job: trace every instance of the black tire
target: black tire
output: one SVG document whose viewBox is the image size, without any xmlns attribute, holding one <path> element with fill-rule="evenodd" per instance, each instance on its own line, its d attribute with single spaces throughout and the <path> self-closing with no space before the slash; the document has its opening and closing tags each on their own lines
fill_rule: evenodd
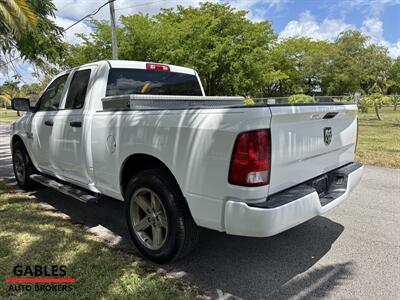
<svg viewBox="0 0 400 300">
<path fill-rule="evenodd" d="M 19 186 L 23 189 L 29 190 L 34 188 L 38 185 L 32 180 L 31 180 L 29 176 L 37 172 L 36 171 L 32 163 L 30 158 L 24 145 L 21 141 L 18 141 L 13 147 L 12 155 L 14 175 Z"/>
<path fill-rule="evenodd" d="M 199 237 L 199 228 L 194 222 L 181 192 L 174 182 L 170 179 L 170 175 L 161 169 L 153 169 L 140 172 L 133 177 L 129 182 L 125 191 L 125 206 L 127 223 L 130 234 L 135 245 L 142 255 L 157 263 L 166 263 L 183 257 L 189 253 L 197 244 Z M 136 205 L 133 196 L 137 193 L 144 190 L 149 190 L 155 193 L 162 205 L 163 211 L 165 212 L 168 225 L 164 233 L 165 237 L 161 248 L 157 249 L 150 249 L 140 236 L 143 233 L 137 233 L 133 227 L 135 221 L 133 218 L 134 214 L 132 206 Z M 145 218 L 150 215 L 145 214 Z M 151 230 L 155 227 L 151 227 Z"/>
</svg>

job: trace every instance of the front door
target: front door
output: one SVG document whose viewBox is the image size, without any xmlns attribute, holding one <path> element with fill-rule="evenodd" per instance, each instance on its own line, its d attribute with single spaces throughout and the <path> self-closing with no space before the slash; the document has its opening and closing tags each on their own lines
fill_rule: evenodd
<svg viewBox="0 0 400 300">
<path fill-rule="evenodd" d="M 59 106 L 63 96 L 68 74 L 65 74 L 55 79 L 48 87 L 43 94 L 39 101 L 37 110 L 32 117 L 32 149 L 38 166 L 41 170 L 56 176 L 55 159 L 55 154 L 59 146 L 57 140 L 54 126 L 57 122 L 57 116 L 59 112 Z"/>
</svg>

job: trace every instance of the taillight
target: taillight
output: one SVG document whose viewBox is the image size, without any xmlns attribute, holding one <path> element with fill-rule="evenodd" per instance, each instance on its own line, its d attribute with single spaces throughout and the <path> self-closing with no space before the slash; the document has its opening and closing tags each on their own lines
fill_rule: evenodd
<svg viewBox="0 0 400 300">
<path fill-rule="evenodd" d="M 170 72 L 170 69 L 168 65 L 158 64 L 151 63 L 147 63 L 146 65 L 146 69 L 149 70 L 159 71 Z"/>
<path fill-rule="evenodd" d="M 245 186 L 260 186 L 269 184 L 271 157 L 271 143 L 270 130 L 268 129 L 254 131 L 241 133 L 237 138 L 235 143 L 230 165 L 229 178 L 228 180 L 230 184 Z"/>
</svg>

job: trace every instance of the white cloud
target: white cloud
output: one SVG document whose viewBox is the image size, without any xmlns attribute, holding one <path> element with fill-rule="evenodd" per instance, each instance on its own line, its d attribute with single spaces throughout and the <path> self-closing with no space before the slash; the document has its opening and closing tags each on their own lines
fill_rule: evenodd
<svg viewBox="0 0 400 300">
<path fill-rule="evenodd" d="M 156 0 L 151 0 L 146 3 L 140 2 L 134 2 L 130 0 L 119 0 L 114 2 L 117 18 L 122 15 L 127 15 L 137 13 L 150 14 L 150 15 L 158 13 L 161 8 L 174 8 L 178 5 L 189 6 L 197 6 L 200 2 L 204 2 L 204 0 L 171 0 L 166 1 Z M 290 0 L 206 0 L 209 2 L 227 3 L 238 9 L 246 10 L 249 11 L 248 18 L 254 21 L 263 21 L 267 11 L 272 10 L 279 10 Z M 57 8 L 56 16 L 71 19 L 78 19 L 94 11 L 107 1 L 103 0 L 90 0 L 86 1 L 76 0 L 55 0 L 53 1 Z M 109 20 L 109 7 L 105 5 L 94 17 L 95 19 L 102 20 L 102 19 Z"/>
<path fill-rule="evenodd" d="M 104 0 L 90 0 L 86 1 L 76 0 L 56 0 L 53 1 L 57 8 L 55 21 L 57 25 L 66 28 L 81 18 L 96 11 L 100 6 L 107 2 Z M 201 0 L 189 0 L 185 1 L 175 0 L 164 1 L 156 0 L 145 3 L 141 2 L 134 2 L 130 0 L 119 0 L 114 2 L 117 21 L 121 15 L 127 15 L 139 12 L 145 14 L 154 14 L 160 11 L 161 8 L 175 7 L 179 4 L 192 5 L 197 5 Z M 87 34 L 93 32 L 87 21 L 84 21 L 79 23 L 64 33 L 64 38 L 71 43 L 77 43 L 82 42 L 80 38 L 75 36 L 78 33 L 82 33 Z M 107 4 L 95 14 L 92 18 L 99 20 L 110 20 L 110 14 L 109 7 Z"/>
<path fill-rule="evenodd" d="M 366 9 L 367 13 L 374 17 L 378 17 L 382 12 L 387 7 L 400 4 L 400 0 L 347 0 L 341 3 L 342 7 L 346 8 L 348 10 L 356 8 Z"/>
<path fill-rule="evenodd" d="M 346 23 L 340 19 L 325 18 L 322 22 L 318 22 L 315 18 L 309 11 L 306 11 L 301 14 L 299 19 L 290 21 L 278 36 L 281 39 L 292 37 L 308 37 L 317 40 L 327 40 L 331 41 L 335 40 L 342 31 L 353 29 L 359 29 L 370 38 L 370 42 L 387 47 L 392 58 L 397 58 L 400 54 L 400 41 L 393 43 L 386 41 L 384 37 L 384 32 L 383 23 L 378 17 L 372 17 L 365 19 L 361 28 L 356 28 L 354 25 Z"/>
<path fill-rule="evenodd" d="M 312 38 L 318 40 L 333 40 L 337 37 L 340 32 L 351 29 L 355 28 L 354 26 L 346 23 L 343 20 L 327 18 L 319 23 L 315 18 L 309 11 L 305 11 L 305 12 L 301 14 L 299 20 L 293 20 L 289 22 L 279 35 L 280 39 L 299 36 Z"/>
<path fill-rule="evenodd" d="M 88 34 L 92 32 L 92 29 L 87 25 L 83 22 L 80 22 L 64 33 L 64 39 L 70 43 L 77 43 L 82 42 L 80 38 L 76 36 L 77 33 L 81 33 Z M 70 19 L 58 16 L 52 20 L 54 20 L 57 25 L 63 28 L 66 28 L 73 24 L 75 21 Z"/>
<path fill-rule="evenodd" d="M 393 58 L 397 58 L 400 54 L 400 41 L 393 43 L 388 42 L 384 37 L 384 30 L 382 21 L 376 17 L 371 17 L 364 20 L 363 25 L 360 30 L 370 38 L 370 42 L 383 46 L 387 47 L 390 55 Z"/>
<path fill-rule="evenodd" d="M 375 43 L 380 43 L 383 39 L 384 41 L 383 34 L 383 22 L 381 21 L 377 18 L 366 18 L 368 19 L 364 20 L 363 25 L 361 29 L 364 33 L 370 37 L 371 41 Z"/>
<path fill-rule="evenodd" d="M 87 14 L 92 12 L 96 9 L 101 5 L 107 1 L 103 0 L 90 0 L 86 1 L 72 0 L 55 0 L 53 2 L 57 8 L 56 16 L 75 20 L 80 18 Z M 96 16 L 103 19 L 109 16 L 109 11 L 107 6 L 102 9 L 99 12 Z"/>
<path fill-rule="evenodd" d="M 289 1 L 287 0 L 231 0 L 227 2 L 238 10 L 246 10 L 249 12 L 247 16 L 249 19 L 255 22 L 265 21 L 265 16 L 268 11 L 273 10 L 278 11 L 282 9 L 284 5 Z M 221 2 L 225 2 L 227 1 L 218 1 Z"/>
<path fill-rule="evenodd" d="M 256 6 L 263 9 L 267 10 L 268 9 L 281 9 L 285 3 L 289 0 L 231 0 L 229 1 L 218 1 L 221 2 L 226 2 L 230 4 L 237 9 L 248 10 L 255 8 Z"/>
<path fill-rule="evenodd" d="M 174 0 L 163 1 L 157 0 L 150 0 L 146 2 L 139 2 L 128 0 L 119 0 L 114 2 L 117 19 L 121 15 L 127 15 L 140 12 L 144 14 L 153 14 L 158 12 L 162 8 L 176 7 L 178 4 L 186 6 L 193 5 L 197 5 L 202 1 L 198 0 L 184 0 L 186 1 Z M 99 7 L 107 1 L 105 0 L 90 0 L 86 1 L 76 0 L 55 0 L 53 1 L 57 8 L 56 15 L 62 17 L 70 19 L 78 19 L 86 15 L 95 11 Z M 107 5 L 101 9 L 93 18 L 100 20 L 104 19 L 109 20 L 109 6 Z"/>
<path fill-rule="evenodd" d="M 400 57 L 400 41 L 398 41 L 395 43 L 390 44 L 389 48 L 388 46 L 390 56 L 393 58 L 395 58 Z"/>
</svg>

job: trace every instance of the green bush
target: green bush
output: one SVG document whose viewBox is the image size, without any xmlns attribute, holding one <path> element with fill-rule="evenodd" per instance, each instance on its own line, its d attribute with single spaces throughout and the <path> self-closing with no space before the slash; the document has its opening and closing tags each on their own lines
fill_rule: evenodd
<svg viewBox="0 0 400 300">
<path fill-rule="evenodd" d="M 363 98 L 362 101 L 361 99 L 358 103 L 358 108 L 361 113 L 368 113 L 368 107 L 365 102 Z"/>
<path fill-rule="evenodd" d="M 314 103 L 315 101 L 316 100 L 312 97 L 308 95 L 302 94 L 296 94 L 294 95 L 293 95 L 288 98 L 288 102 L 291 103 Z"/>
<path fill-rule="evenodd" d="M 340 103 L 351 103 L 356 101 L 353 98 L 349 97 L 341 97 L 335 98 L 334 96 L 333 101 L 333 102 Z"/>
<path fill-rule="evenodd" d="M 400 96 L 398 95 L 392 95 L 391 98 L 393 106 L 393 110 L 397 110 L 397 106 L 399 105 L 400 101 Z"/>
<path fill-rule="evenodd" d="M 255 104 L 254 100 L 250 98 L 246 98 L 243 102 L 244 104 L 249 105 L 254 105 Z"/>
</svg>

